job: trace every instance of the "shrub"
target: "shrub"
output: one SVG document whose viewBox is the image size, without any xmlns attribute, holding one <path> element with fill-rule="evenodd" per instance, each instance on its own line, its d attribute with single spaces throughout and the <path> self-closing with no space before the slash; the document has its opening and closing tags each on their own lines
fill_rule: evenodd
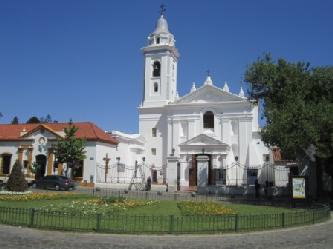
<svg viewBox="0 0 333 249">
<path fill-rule="evenodd" d="M 109 204 L 118 202 L 122 202 L 126 199 L 123 197 L 118 197 L 111 196 L 107 197 L 103 197 L 101 198 L 102 202 Z"/>
<path fill-rule="evenodd" d="M 28 187 L 27 180 L 26 182 L 25 177 L 22 171 L 22 169 L 21 164 L 17 161 L 16 161 L 10 174 L 7 184 L 7 189 L 10 191 L 14 191 L 21 192 L 25 191 Z"/>
</svg>

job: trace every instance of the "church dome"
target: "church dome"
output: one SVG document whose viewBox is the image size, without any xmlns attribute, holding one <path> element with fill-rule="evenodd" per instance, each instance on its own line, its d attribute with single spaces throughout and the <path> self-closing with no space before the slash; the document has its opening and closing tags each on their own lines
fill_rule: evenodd
<svg viewBox="0 0 333 249">
<path fill-rule="evenodd" d="M 156 27 L 154 33 L 156 34 L 165 33 L 169 33 L 168 28 L 168 24 L 165 18 L 164 19 L 164 15 L 161 15 L 156 24 Z"/>
</svg>

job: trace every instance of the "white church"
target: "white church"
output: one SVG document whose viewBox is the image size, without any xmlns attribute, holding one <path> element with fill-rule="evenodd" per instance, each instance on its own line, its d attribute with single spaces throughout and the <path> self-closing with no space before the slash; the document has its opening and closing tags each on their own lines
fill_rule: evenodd
<svg viewBox="0 0 333 249">
<path fill-rule="evenodd" d="M 253 185 L 257 178 L 262 185 L 266 180 L 273 182 L 274 178 L 271 167 L 264 168 L 265 163 L 272 163 L 272 153 L 261 140 L 258 122 L 258 105 L 245 97 L 242 87 L 237 95 L 230 92 L 226 82 L 222 89 L 215 85 L 209 74 L 202 84 L 197 86 L 193 83 L 189 93 L 184 96 L 179 96 L 177 89 L 177 67 L 179 56 L 174 36 L 169 30 L 167 21 L 162 13 L 154 30 L 148 37 L 148 43 L 142 50 L 144 57 L 144 79 L 143 100 L 139 108 L 139 137 L 144 141 L 141 145 L 143 149 L 138 152 L 142 157 L 146 176 L 151 176 L 153 183 L 162 183 L 182 189 L 207 189 L 225 186 L 236 186 Z M 287 175 L 277 178 L 276 184 L 287 181 Z M 136 153 L 135 157 L 140 161 L 140 156 Z"/>
<path fill-rule="evenodd" d="M 143 98 L 139 108 L 139 134 L 128 134 L 118 131 L 104 132 L 92 123 L 75 124 L 80 127 L 78 136 L 94 144 L 87 144 L 87 158 L 83 161 L 77 174 L 78 181 L 96 186 L 109 187 L 113 184 L 145 183 L 150 176 L 153 184 L 167 184 L 171 189 L 207 191 L 221 189 L 227 192 L 231 189 L 252 187 L 257 178 L 261 185 L 268 181 L 277 186 L 285 186 L 288 181 L 288 170 L 276 170 L 272 166 L 274 162 L 273 153 L 261 140 L 258 122 L 258 105 L 245 97 L 242 87 L 238 94 L 230 92 L 226 82 L 222 89 L 214 83 L 210 75 L 199 85 L 193 84 L 188 94 L 180 97 L 177 90 L 177 67 L 179 56 L 174 36 L 169 30 L 167 21 L 162 13 L 157 22 L 155 29 L 148 37 L 148 43 L 142 50 L 144 58 L 144 71 Z M 21 125 L 0 125 L 0 177 L 7 176 L 16 159 L 23 162 L 29 176 L 31 165 L 43 157 L 43 175 L 52 174 L 61 174 L 63 165 L 58 166 L 52 149 L 55 141 L 55 137 L 62 137 L 65 124 Z M 40 144 L 34 150 L 34 142 L 41 138 L 29 137 L 25 134 L 43 137 L 48 143 Z M 46 147 L 44 152 L 37 149 Z"/>
</svg>

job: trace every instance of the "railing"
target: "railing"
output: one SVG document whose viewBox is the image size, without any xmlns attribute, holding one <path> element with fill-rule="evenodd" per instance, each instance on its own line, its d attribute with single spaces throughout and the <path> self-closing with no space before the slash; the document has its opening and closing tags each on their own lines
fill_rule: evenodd
<svg viewBox="0 0 333 249">
<path fill-rule="evenodd" d="M 242 203 L 253 204 L 258 204 L 280 206 L 291 206 L 290 198 L 286 197 L 267 197 L 263 196 L 259 198 L 255 198 L 254 195 L 224 195 L 213 193 L 200 194 L 188 192 L 175 192 L 153 191 L 136 191 L 118 190 L 105 188 L 97 189 L 81 189 L 77 191 L 77 193 L 86 194 L 101 197 L 106 197 L 110 196 L 121 197 L 132 199 L 151 200 L 178 200 L 201 201 L 229 201 Z"/>
<path fill-rule="evenodd" d="M 201 216 L 149 216 L 137 215 L 105 214 L 85 215 L 82 213 L 54 212 L 37 209 L 17 208 L 0 207 L 0 223 L 11 225 L 25 226 L 38 228 L 79 231 L 92 231 L 110 233 L 168 233 L 172 234 L 191 233 L 233 232 L 259 230 L 288 227 L 315 223 L 324 221 L 330 218 L 330 209 L 326 205 L 318 208 L 301 211 L 270 214 L 252 215 L 237 215 Z"/>
</svg>

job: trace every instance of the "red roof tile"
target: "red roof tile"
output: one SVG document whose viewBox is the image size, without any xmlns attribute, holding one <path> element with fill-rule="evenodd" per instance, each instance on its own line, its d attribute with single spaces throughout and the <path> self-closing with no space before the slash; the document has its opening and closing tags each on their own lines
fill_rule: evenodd
<svg viewBox="0 0 333 249">
<path fill-rule="evenodd" d="M 0 124 L 0 141 L 17 141 L 22 140 L 21 132 L 25 130 L 28 133 L 36 129 L 40 126 L 42 126 L 47 129 L 54 132 L 59 132 L 64 130 L 64 128 L 70 125 L 67 123 L 47 123 L 43 124 Z M 118 141 L 111 135 L 106 133 L 101 129 L 94 124 L 90 122 L 78 122 L 72 124 L 78 128 L 76 136 L 83 139 L 93 141 L 98 141 L 111 144 L 118 144 Z"/>
</svg>

